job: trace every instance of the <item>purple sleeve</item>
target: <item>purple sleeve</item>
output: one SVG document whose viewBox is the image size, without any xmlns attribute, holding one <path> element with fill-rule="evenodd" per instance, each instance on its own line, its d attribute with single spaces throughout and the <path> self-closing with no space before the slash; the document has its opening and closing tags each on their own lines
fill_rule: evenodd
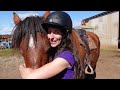
<svg viewBox="0 0 120 90">
<path fill-rule="evenodd" d="M 70 51 L 64 51 L 61 53 L 57 56 L 56 55 L 56 59 L 58 57 L 63 58 L 68 61 L 68 63 L 72 66 L 68 69 L 71 69 L 74 65 L 75 59 L 73 55 Z"/>
</svg>

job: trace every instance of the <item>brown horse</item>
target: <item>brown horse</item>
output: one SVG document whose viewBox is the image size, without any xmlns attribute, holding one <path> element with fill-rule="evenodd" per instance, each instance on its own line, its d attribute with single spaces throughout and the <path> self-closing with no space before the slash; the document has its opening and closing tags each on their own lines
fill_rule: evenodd
<svg viewBox="0 0 120 90">
<path fill-rule="evenodd" d="M 13 31 L 12 43 L 12 47 L 18 49 L 19 49 L 20 52 L 24 58 L 24 59 L 26 66 L 27 67 L 34 68 L 32 69 L 38 68 L 47 63 L 48 63 L 48 50 L 50 46 L 49 41 L 47 37 L 47 33 L 45 31 L 42 27 L 41 24 L 42 24 L 49 13 L 49 11 L 48 11 L 41 17 L 37 16 L 33 16 L 29 17 L 26 18 L 22 21 L 19 16 L 15 13 L 13 13 L 13 19 L 16 26 L 15 27 Z"/>
<path fill-rule="evenodd" d="M 96 71 L 95 71 L 98 58 L 99 58 L 100 52 L 100 42 L 99 38 L 95 33 L 86 31 L 82 29 L 78 29 L 78 30 L 73 29 L 71 36 L 71 40 L 74 48 L 77 52 L 77 54 L 80 59 L 80 64 L 81 66 L 80 73 L 77 74 L 81 74 L 78 78 L 94 79 L 96 76 Z"/>
<path fill-rule="evenodd" d="M 44 21 L 46 18 L 50 13 L 49 11 L 45 11 L 47 12 L 41 17 L 37 16 L 33 16 L 25 18 L 22 22 L 21 20 L 17 14 L 15 12 L 13 15 L 14 22 L 16 26 L 14 29 L 13 33 L 12 44 L 13 48 L 17 48 L 21 51 L 20 52 L 24 58 L 25 63 L 27 67 L 34 68 L 38 68 L 45 64 L 49 62 L 48 57 L 48 50 L 50 46 L 49 42 L 47 38 L 47 34 L 43 28 L 42 28 L 41 24 L 45 22 Z M 81 67 L 79 72 L 78 73 L 80 77 L 77 78 L 95 78 L 96 76 L 96 72 L 95 72 L 97 60 L 98 60 L 100 51 L 100 43 L 99 39 L 97 35 L 91 32 L 86 32 L 83 30 L 74 30 L 74 28 L 71 34 L 71 39 L 73 46 L 76 51 L 80 61 L 80 65 L 78 67 L 80 66 Z M 84 31 L 86 33 L 82 34 L 81 34 L 82 32 L 80 31 Z M 87 45 L 86 43 L 87 41 Z"/>
</svg>

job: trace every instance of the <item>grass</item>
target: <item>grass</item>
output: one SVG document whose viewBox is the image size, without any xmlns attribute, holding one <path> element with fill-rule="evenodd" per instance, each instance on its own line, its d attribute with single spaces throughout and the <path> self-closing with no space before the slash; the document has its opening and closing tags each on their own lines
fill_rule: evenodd
<svg viewBox="0 0 120 90">
<path fill-rule="evenodd" d="M 100 51 L 105 52 L 115 52 L 119 50 L 115 49 L 110 49 L 106 48 L 108 49 L 103 48 L 105 49 L 100 49 Z"/>
<path fill-rule="evenodd" d="M 8 57 L 16 55 L 19 56 L 21 55 L 18 50 L 14 51 L 13 49 L 0 49 L 0 57 Z M 116 52 L 116 50 L 104 49 L 99 50 L 102 52 Z"/>
<path fill-rule="evenodd" d="M 0 57 L 7 57 L 16 55 L 20 55 L 19 51 L 15 51 L 12 49 L 0 49 Z"/>
</svg>

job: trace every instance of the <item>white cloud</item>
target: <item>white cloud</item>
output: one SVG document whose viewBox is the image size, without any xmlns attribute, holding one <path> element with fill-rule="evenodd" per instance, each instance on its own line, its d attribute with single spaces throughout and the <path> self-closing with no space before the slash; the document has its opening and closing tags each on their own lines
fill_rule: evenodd
<svg viewBox="0 0 120 90">
<path fill-rule="evenodd" d="M 12 21 L 12 22 L 13 25 L 11 26 L 9 28 L 7 27 L 1 27 L 0 30 L 0 35 L 9 34 L 13 33 L 12 32 L 12 30 L 14 26 L 13 27 L 14 24 L 13 23 L 15 22 Z M 40 15 L 34 11 L 28 11 L 25 13 L 21 14 L 17 14 L 21 19 L 22 20 L 29 16 L 31 16 Z"/>
<path fill-rule="evenodd" d="M 33 16 L 40 15 L 34 11 L 27 11 L 27 12 L 22 14 L 18 14 L 18 15 L 21 19 L 22 20 L 29 16 Z"/>
<path fill-rule="evenodd" d="M 26 11 L 29 13 L 37 13 L 34 11 Z"/>
<path fill-rule="evenodd" d="M 81 24 L 81 22 L 79 21 L 73 21 L 73 27 L 80 26 Z"/>
<path fill-rule="evenodd" d="M 9 34 L 11 34 L 13 28 L 0 28 L 0 35 Z"/>
</svg>

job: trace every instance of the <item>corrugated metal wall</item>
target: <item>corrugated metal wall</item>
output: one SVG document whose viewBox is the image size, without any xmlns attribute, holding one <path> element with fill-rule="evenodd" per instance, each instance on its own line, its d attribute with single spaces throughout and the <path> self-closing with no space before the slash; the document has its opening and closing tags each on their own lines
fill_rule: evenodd
<svg viewBox="0 0 120 90">
<path fill-rule="evenodd" d="M 93 32 L 97 34 L 99 36 L 101 43 L 101 48 L 107 48 L 118 49 L 118 45 L 119 31 L 119 11 L 117 12 L 112 13 L 99 17 L 98 17 L 94 19 L 89 20 L 86 24 L 86 25 L 94 27 L 94 28 Z"/>
</svg>

